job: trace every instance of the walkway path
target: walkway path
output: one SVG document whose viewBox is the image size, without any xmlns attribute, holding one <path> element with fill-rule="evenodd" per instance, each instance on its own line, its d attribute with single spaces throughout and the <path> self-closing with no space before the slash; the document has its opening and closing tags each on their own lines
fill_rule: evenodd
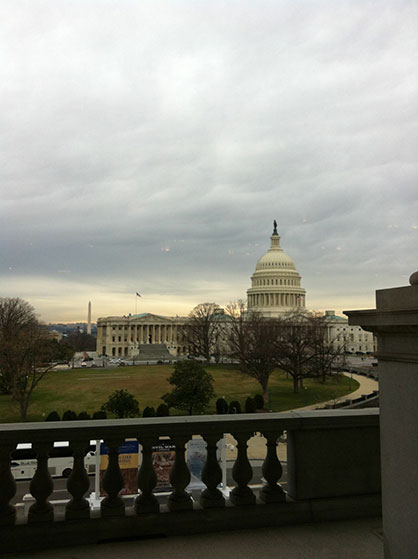
<svg viewBox="0 0 418 559">
<path fill-rule="evenodd" d="M 345 395 L 339 398 L 307 406 L 301 408 L 297 408 L 298 411 L 303 410 L 317 409 L 320 406 L 324 406 L 327 404 L 332 404 L 346 400 L 352 400 L 358 398 L 363 395 L 367 395 L 378 389 L 378 383 L 375 379 L 371 378 L 365 376 L 352 373 L 345 372 L 344 375 L 352 378 L 357 381 L 360 385 L 358 389 L 351 393 Z"/>
</svg>

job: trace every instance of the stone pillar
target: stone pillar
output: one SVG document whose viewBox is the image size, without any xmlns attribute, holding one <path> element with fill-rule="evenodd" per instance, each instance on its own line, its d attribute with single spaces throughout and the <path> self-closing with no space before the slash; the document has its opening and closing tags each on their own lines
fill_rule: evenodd
<svg viewBox="0 0 418 559">
<path fill-rule="evenodd" d="M 350 325 L 359 325 L 367 331 L 372 331 L 377 337 L 377 355 L 379 363 L 381 461 L 382 467 L 382 494 L 384 543 L 386 559 L 417 557 L 418 549 L 418 344 L 418 271 L 410 277 L 410 286 L 376 291 L 376 309 L 360 311 L 346 311 Z"/>
</svg>

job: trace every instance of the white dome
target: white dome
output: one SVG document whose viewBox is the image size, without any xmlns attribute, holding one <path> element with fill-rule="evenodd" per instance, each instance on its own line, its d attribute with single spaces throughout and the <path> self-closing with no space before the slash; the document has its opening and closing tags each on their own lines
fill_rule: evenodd
<svg viewBox="0 0 418 559">
<path fill-rule="evenodd" d="M 301 278 L 292 259 L 280 248 L 280 237 L 277 231 L 277 225 L 274 221 L 274 229 L 271 238 L 271 245 L 269 249 L 257 262 L 255 271 L 251 278 L 251 286 L 247 293 L 248 298 L 247 305 L 249 310 L 255 311 L 267 316 L 274 317 L 301 307 L 305 308 L 305 291 L 301 285 Z"/>
<path fill-rule="evenodd" d="M 283 268 L 295 270 L 295 265 L 291 258 L 281 249 L 271 248 L 259 259 L 256 266 L 256 270 L 263 270 L 267 268 L 273 269 L 274 268 Z"/>
</svg>

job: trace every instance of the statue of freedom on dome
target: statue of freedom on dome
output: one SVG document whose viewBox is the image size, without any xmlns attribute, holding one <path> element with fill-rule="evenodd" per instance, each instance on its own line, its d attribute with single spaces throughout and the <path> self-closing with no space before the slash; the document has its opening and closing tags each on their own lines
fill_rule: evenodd
<svg viewBox="0 0 418 559">
<path fill-rule="evenodd" d="M 274 226 L 273 235 L 278 235 L 277 228 L 277 223 L 275 219 L 274 222 Z"/>
</svg>

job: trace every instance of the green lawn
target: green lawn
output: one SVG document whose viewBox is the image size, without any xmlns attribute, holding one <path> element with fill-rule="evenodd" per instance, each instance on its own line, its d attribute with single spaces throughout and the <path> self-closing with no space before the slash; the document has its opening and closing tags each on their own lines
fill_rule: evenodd
<svg viewBox="0 0 418 559">
<path fill-rule="evenodd" d="M 151 366 L 134 366 L 109 369 L 73 369 L 49 372 L 33 393 L 28 415 L 28 421 L 42 421 L 49 412 L 55 410 L 61 415 L 67 408 L 77 412 L 86 411 L 91 414 L 99 409 L 102 404 L 114 390 L 123 388 L 134 394 L 139 401 L 141 413 L 146 406 L 157 406 L 162 403 L 161 396 L 171 390 L 167 379 L 173 370 L 171 365 L 155 365 Z M 323 384 L 311 379 L 305 380 L 305 389 L 298 394 L 293 394 L 292 378 L 286 379 L 286 375 L 277 370 L 270 377 L 271 409 L 281 411 L 330 400 L 353 391 L 358 387 L 358 383 L 352 379 L 350 388 L 350 379 L 343 376 L 336 376 Z M 243 375 L 230 366 L 214 366 L 205 367 L 214 377 L 214 386 L 217 397 L 225 397 L 227 401 L 238 400 L 244 409 L 245 398 L 262 392 L 255 380 Z M 10 396 L 0 396 L 0 423 L 19 421 L 18 408 L 11 401 Z M 215 398 L 207 409 L 208 413 L 215 413 Z"/>
</svg>

